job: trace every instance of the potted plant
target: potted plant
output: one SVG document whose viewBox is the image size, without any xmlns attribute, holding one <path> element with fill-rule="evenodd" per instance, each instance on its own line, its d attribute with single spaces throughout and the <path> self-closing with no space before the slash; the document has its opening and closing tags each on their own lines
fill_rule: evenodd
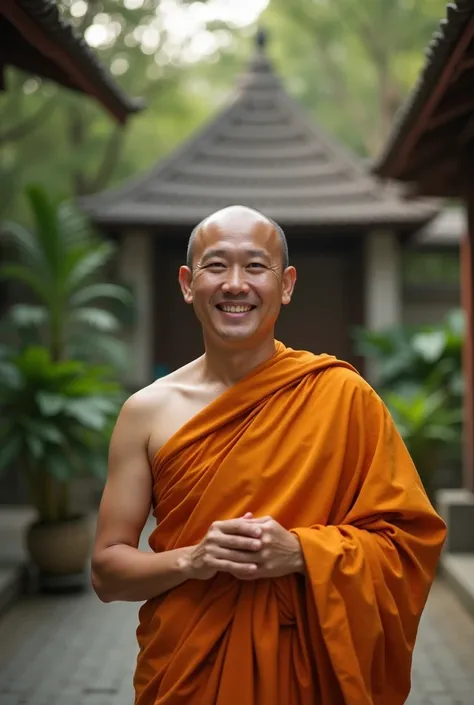
<svg viewBox="0 0 474 705">
<path fill-rule="evenodd" d="M 71 489 L 75 480 L 85 473 L 104 478 L 109 437 L 123 399 L 120 386 L 109 379 L 107 370 L 78 361 L 54 361 L 49 350 L 40 346 L 30 346 L 21 352 L 2 349 L 0 360 L 0 469 L 14 467 L 23 474 L 32 504 L 38 515 L 27 531 L 26 542 L 31 558 L 38 571 L 41 588 L 47 589 L 77 588 L 85 584 L 93 534 L 93 528 L 86 512 L 78 512 L 71 500 Z"/>
</svg>

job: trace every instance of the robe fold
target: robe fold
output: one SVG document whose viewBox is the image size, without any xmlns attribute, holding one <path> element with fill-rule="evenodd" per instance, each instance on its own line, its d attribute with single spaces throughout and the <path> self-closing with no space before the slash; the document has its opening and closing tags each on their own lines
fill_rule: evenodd
<svg viewBox="0 0 474 705">
<path fill-rule="evenodd" d="M 150 538 L 150 546 L 156 552 L 198 544 L 214 521 L 239 517 L 250 511 L 256 516 L 270 515 L 299 538 L 306 567 L 306 575 L 292 574 L 281 578 L 240 581 L 223 572 L 206 581 L 190 580 L 141 606 L 137 633 L 139 652 L 134 681 L 137 705 L 403 705 L 409 693 L 412 652 L 421 614 L 431 586 L 446 533 L 445 524 L 432 508 L 404 444 L 380 398 L 350 365 L 331 356 L 291 350 L 277 341 L 275 355 L 186 423 L 158 452 L 153 463 L 155 529 Z"/>
</svg>

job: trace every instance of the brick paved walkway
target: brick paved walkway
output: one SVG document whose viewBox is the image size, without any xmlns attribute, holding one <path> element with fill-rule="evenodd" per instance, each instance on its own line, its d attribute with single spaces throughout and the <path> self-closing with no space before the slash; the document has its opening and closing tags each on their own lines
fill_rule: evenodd
<svg viewBox="0 0 474 705">
<path fill-rule="evenodd" d="M 21 600 L 0 621 L 0 705 L 133 705 L 131 681 L 136 653 L 135 636 L 137 605 L 128 603 L 101 604 L 91 592 L 78 597 L 44 598 L 30 598 Z M 416 651 L 413 675 L 413 690 L 407 705 L 474 705 L 474 621 L 463 609 L 442 582 L 434 586 L 424 618 Z"/>
</svg>

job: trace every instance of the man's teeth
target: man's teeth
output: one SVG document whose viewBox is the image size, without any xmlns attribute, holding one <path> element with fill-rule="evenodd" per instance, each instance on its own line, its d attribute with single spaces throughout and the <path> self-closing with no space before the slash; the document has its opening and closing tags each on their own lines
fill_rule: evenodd
<svg viewBox="0 0 474 705">
<path fill-rule="evenodd" d="M 221 305 L 221 309 L 225 312 L 234 313 L 241 313 L 250 311 L 252 308 L 252 306 L 246 305 Z"/>
</svg>

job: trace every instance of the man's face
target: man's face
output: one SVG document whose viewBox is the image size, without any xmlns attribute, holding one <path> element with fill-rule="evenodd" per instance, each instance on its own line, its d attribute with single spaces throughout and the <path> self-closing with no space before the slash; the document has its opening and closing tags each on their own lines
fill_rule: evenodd
<svg viewBox="0 0 474 705">
<path fill-rule="evenodd" d="M 180 281 L 185 301 L 193 304 L 197 316 L 201 323 L 206 338 L 212 337 L 228 343 L 259 341 L 266 336 L 273 335 L 273 329 L 282 304 L 289 304 L 296 279 L 295 268 L 289 267 L 283 272 L 281 244 L 273 225 L 257 214 L 241 213 L 221 218 L 209 219 L 196 235 L 193 254 L 193 271 L 186 267 L 180 268 Z"/>
</svg>

